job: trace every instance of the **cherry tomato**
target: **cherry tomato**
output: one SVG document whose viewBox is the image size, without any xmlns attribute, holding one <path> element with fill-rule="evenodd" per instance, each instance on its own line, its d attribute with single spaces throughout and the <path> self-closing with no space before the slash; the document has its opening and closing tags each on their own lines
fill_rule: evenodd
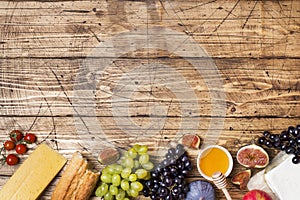
<svg viewBox="0 0 300 200">
<path fill-rule="evenodd" d="M 19 158 L 14 154 L 9 154 L 6 158 L 6 163 L 9 165 L 14 165 L 18 164 L 19 160 Z"/>
<path fill-rule="evenodd" d="M 28 133 L 24 136 L 24 140 L 28 143 L 31 144 L 35 142 L 36 141 L 36 137 L 35 134 L 29 133 Z"/>
<path fill-rule="evenodd" d="M 10 135 L 10 139 L 15 142 L 17 142 L 21 140 L 22 140 L 23 136 L 23 133 L 19 130 L 14 130 L 12 131 L 11 131 Z"/>
<path fill-rule="evenodd" d="M 13 141 L 9 140 L 7 140 L 4 144 L 4 148 L 7 150 L 13 150 L 15 147 L 15 143 Z"/>
<path fill-rule="evenodd" d="M 27 151 L 27 146 L 24 144 L 17 144 L 16 147 L 16 152 L 19 154 L 25 154 Z"/>
</svg>

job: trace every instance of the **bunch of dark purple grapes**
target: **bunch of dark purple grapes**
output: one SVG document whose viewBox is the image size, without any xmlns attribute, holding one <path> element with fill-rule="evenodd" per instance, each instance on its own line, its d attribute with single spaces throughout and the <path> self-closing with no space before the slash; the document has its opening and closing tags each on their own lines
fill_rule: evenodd
<svg viewBox="0 0 300 200">
<path fill-rule="evenodd" d="M 149 197 L 154 200 L 180 200 L 185 198 L 187 193 L 189 190 L 188 184 L 185 182 L 185 178 L 188 172 L 192 170 L 192 164 L 188 157 L 186 152 L 181 144 L 177 144 L 176 148 L 170 148 L 165 156 L 165 159 L 155 167 L 154 171 L 151 172 L 151 179 L 144 182 L 144 186 L 143 193 L 144 196 Z"/>
<path fill-rule="evenodd" d="M 276 149 L 284 151 L 288 154 L 294 154 L 294 158 L 293 156 L 292 161 L 295 165 L 296 164 L 300 163 L 300 124 L 295 127 L 291 126 L 287 128 L 289 129 L 283 131 L 279 134 L 273 134 L 267 131 L 263 131 L 263 136 L 258 138 L 258 143 L 266 146 L 271 148 L 272 147 Z"/>
</svg>

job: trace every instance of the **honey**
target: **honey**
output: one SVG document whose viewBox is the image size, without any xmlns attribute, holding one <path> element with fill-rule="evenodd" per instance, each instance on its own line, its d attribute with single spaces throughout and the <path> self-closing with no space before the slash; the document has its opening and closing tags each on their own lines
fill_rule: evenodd
<svg viewBox="0 0 300 200">
<path fill-rule="evenodd" d="M 226 173 L 229 167 L 229 159 L 226 153 L 222 150 L 218 148 L 214 147 L 206 150 L 203 153 L 200 159 L 199 166 L 201 170 L 206 176 L 210 177 L 217 171 L 219 171 L 223 173 L 224 174 Z"/>
</svg>

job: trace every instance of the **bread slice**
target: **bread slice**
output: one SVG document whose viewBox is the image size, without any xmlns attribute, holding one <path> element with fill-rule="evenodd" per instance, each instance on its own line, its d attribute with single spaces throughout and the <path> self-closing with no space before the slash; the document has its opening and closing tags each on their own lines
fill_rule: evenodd
<svg viewBox="0 0 300 200">
<path fill-rule="evenodd" d="M 90 170 L 89 169 L 88 163 L 82 156 L 79 152 L 75 152 L 72 157 L 61 177 L 52 194 L 51 200 L 88 200 L 92 193 L 96 185 L 99 178 L 100 173 L 95 173 Z"/>
</svg>

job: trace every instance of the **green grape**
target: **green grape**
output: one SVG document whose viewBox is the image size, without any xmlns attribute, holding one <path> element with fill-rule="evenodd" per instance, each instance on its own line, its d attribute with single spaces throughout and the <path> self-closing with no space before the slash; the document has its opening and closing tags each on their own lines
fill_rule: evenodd
<svg viewBox="0 0 300 200">
<path fill-rule="evenodd" d="M 112 174 L 111 183 L 115 186 L 119 186 L 121 182 L 121 178 L 119 174 L 114 174 L 113 176 Z"/>
<path fill-rule="evenodd" d="M 122 199 L 125 200 L 130 200 L 130 199 L 126 197 L 127 198 Z"/>
<path fill-rule="evenodd" d="M 115 172 L 114 166 L 112 165 L 108 165 L 107 168 L 108 173 L 110 174 L 114 174 Z"/>
<path fill-rule="evenodd" d="M 147 153 L 148 149 L 148 147 L 144 145 L 140 146 L 140 148 L 136 151 L 140 154 L 142 154 Z"/>
<path fill-rule="evenodd" d="M 126 157 L 121 157 L 118 162 L 119 165 L 120 163 L 120 165 L 125 167 L 125 161 Z"/>
<path fill-rule="evenodd" d="M 119 189 L 118 192 L 119 193 L 115 196 L 116 198 L 116 200 L 123 200 L 125 198 L 126 194 L 124 190 L 123 189 Z"/>
<path fill-rule="evenodd" d="M 144 169 L 138 169 L 135 171 L 135 175 L 136 174 L 138 179 L 144 179 L 147 175 L 148 174 L 146 170 Z"/>
<path fill-rule="evenodd" d="M 129 181 L 131 181 L 132 182 L 137 180 L 137 175 L 135 174 L 130 174 L 129 178 L 128 176 Z"/>
<path fill-rule="evenodd" d="M 138 160 L 134 160 L 134 168 L 139 168 L 140 166 L 140 164 Z"/>
<path fill-rule="evenodd" d="M 137 151 L 135 152 L 139 152 L 139 150 L 141 146 L 142 145 L 136 144 L 134 144 L 132 148 L 133 148 Z"/>
<path fill-rule="evenodd" d="M 151 174 L 148 170 L 147 175 L 145 178 L 142 179 L 146 180 L 150 180 L 151 178 Z"/>
<path fill-rule="evenodd" d="M 118 187 L 114 186 L 115 185 L 110 185 L 109 190 L 109 192 L 113 195 L 117 195 L 118 193 Z"/>
<path fill-rule="evenodd" d="M 107 166 L 102 170 L 102 174 L 109 174 L 108 166 Z"/>
<path fill-rule="evenodd" d="M 104 183 L 103 183 L 98 187 L 97 188 L 95 194 L 97 197 L 101 197 L 105 195 L 108 191 L 108 184 Z"/>
<path fill-rule="evenodd" d="M 102 174 L 100 178 L 102 182 L 107 183 L 111 183 L 112 181 L 112 176 L 109 174 Z"/>
<path fill-rule="evenodd" d="M 123 168 L 121 165 L 117 164 L 113 164 L 111 167 L 114 169 L 114 173 L 119 174 L 122 172 Z"/>
<path fill-rule="evenodd" d="M 150 161 L 148 160 L 150 159 L 148 154 L 141 154 L 139 158 L 139 162 L 142 164 L 144 164 Z"/>
<path fill-rule="evenodd" d="M 126 157 L 124 161 L 124 166 L 128 168 L 133 168 L 134 166 L 134 160 L 130 157 Z"/>
<path fill-rule="evenodd" d="M 124 179 L 122 180 L 120 185 L 123 190 L 126 191 L 129 189 L 129 182 L 126 180 Z"/>
<path fill-rule="evenodd" d="M 128 197 L 129 196 L 130 198 L 131 194 L 131 190 L 129 188 L 126 192 Z"/>
<path fill-rule="evenodd" d="M 123 167 L 121 165 L 116 165 L 115 169 L 119 175 L 122 171 L 123 169 Z"/>
<path fill-rule="evenodd" d="M 143 190 L 143 186 L 140 182 L 136 181 L 135 181 L 130 184 L 131 188 L 132 189 L 138 191 L 142 191 Z"/>
<path fill-rule="evenodd" d="M 109 192 L 104 195 L 104 200 L 113 200 L 114 198 L 114 196 L 110 193 Z"/>
<path fill-rule="evenodd" d="M 147 170 L 149 171 L 153 169 L 154 168 L 154 164 L 152 162 L 148 162 L 143 164 L 142 163 L 142 167 Z"/>
<path fill-rule="evenodd" d="M 130 148 L 128 151 L 128 155 L 132 158 L 136 158 L 137 156 L 137 152 L 134 148 Z"/>
<path fill-rule="evenodd" d="M 123 156 L 124 158 L 129 157 L 130 157 L 129 154 L 128 150 L 127 152 L 126 150 L 123 154 Z"/>
<path fill-rule="evenodd" d="M 121 177 L 125 179 L 126 178 L 128 178 L 131 173 L 131 169 L 129 168 L 124 168 L 121 173 Z"/>
<path fill-rule="evenodd" d="M 137 197 L 139 195 L 139 191 L 135 190 L 132 188 L 130 190 L 129 188 L 129 193 L 130 195 L 128 196 Z"/>
</svg>

